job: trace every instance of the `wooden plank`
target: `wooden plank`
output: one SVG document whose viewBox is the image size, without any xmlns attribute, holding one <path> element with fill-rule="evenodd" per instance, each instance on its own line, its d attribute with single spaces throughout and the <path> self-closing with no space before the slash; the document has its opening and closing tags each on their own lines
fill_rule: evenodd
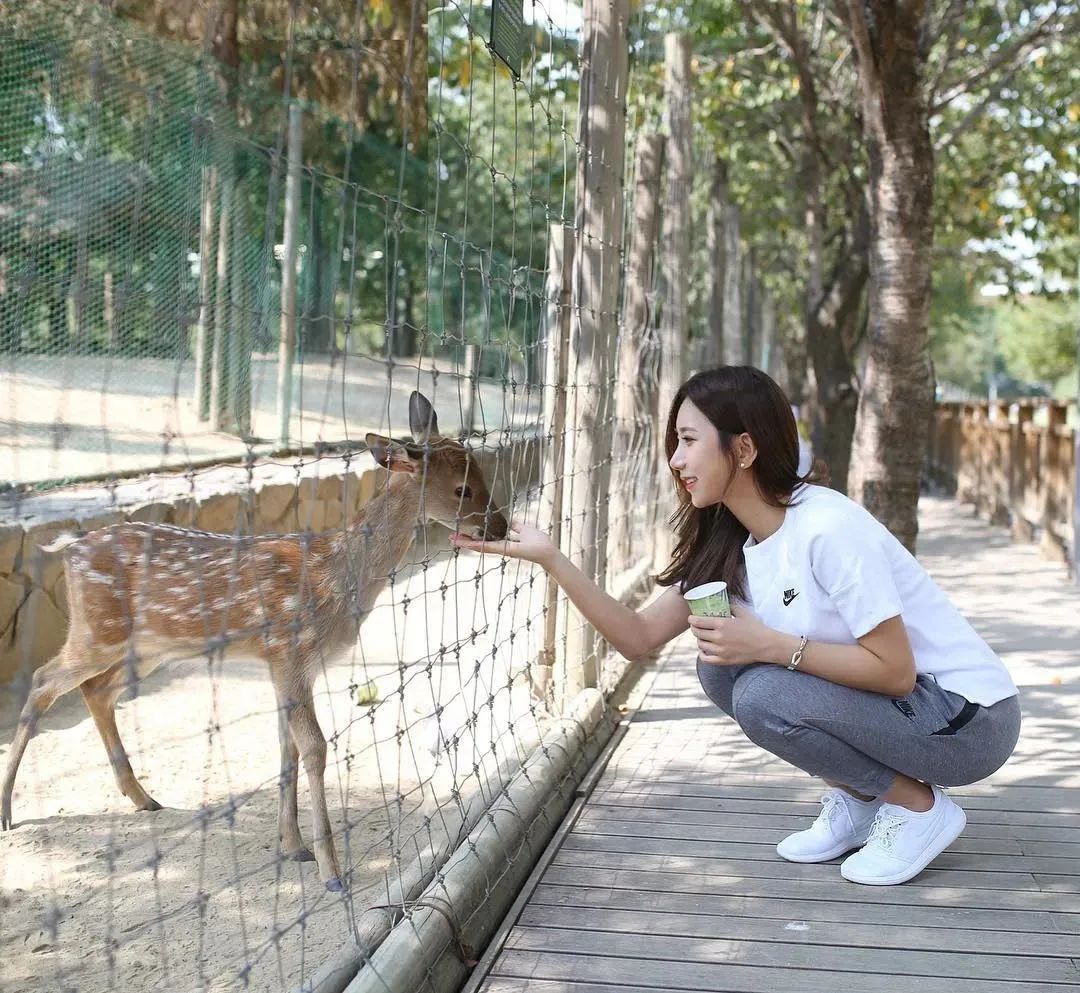
<svg viewBox="0 0 1080 993">
<path fill-rule="evenodd" d="M 812 970 L 796 967 L 781 972 L 735 963 L 701 963 L 626 959 L 605 955 L 585 956 L 506 950 L 495 965 L 494 976 L 581 983 L 604 983 L 625 990 L 633 988 L 660 989 L 673 993 L 677 991 L 705 991 L 715 993 L 825 993 L 902 993 L 896 974 L 870 973 L 851 973 L 829 970 Z M 955 978 L 934 987 L 923 981 L 917 981 L 917 988 L 925 993 L 986 993 L 1003 989 L 979 980 Z M 1033 976 L 1029 981 L 1007 985 L 1007 993 L 1076 993 L 1075 985 L 1044 982 Z M 902 973 L 902 963 L 897 962 L 896 973 Z"/>
<path fill-rule="evenodd" d="M 820 810 L 819 802 L 791 801 L 767 801 L 743 799 L 739 797 L 719 798 L 687 797 L 674 795 L 657 795 L 623 794 L 607 792 L 594 794 L 592 803 L 624 809 L 647 809 L 715 811 L 799 815 L 813 819 Z M 1013 811 L 988 808 L 984 809 L 966 809 L 969 823 L 1050 826 L 1076 829 L 1077 814 L 1031 811 Z"/>
<path fill-rule="evenodd" d="M 761 837 L 760 828 L 782 831 L 794 831 L 804 829 L 811 821 L 806 815 L 794 815 L 718 810 L 673 812 L 663 808 L 628 808 L 591 802 L 579 822 L 585 824 L 630 823 L 644 827 L 676 823 L 687 826 L 698 825 L 714 828 L 726 838 L 729 830 L 747 831 Z M 1002 825 L 969 821 L 963 837 L 976 837 L 988 839 L 1012 839 L 1026 848 L 1036 844 L 1064 844 L 1066 849 L 1080 849 L 1076 824 L 1069 827 L 1045 827 L 1037 825 Z M 1033 848 L 1032 854 L 1055 854 L 1051 851 L 1040 851 Z"/>
<path fill-rule="evenodd" d="M 773 970 L 795 968 L 872 974 L 887 970 L 891 961 L 898 975 L 1017 982 L 1035 978 L 1041 983 L 1080 984 L 1080 969 L 1068 958 L 1030 957 L 1019 959 L 1008 955 L 990 954 L 967 955 L 944 951 L 928 951 L 909 948 L 891 953 L 883 949 L 838 946 L 825 947 L 796 942 L 765 942 L 698 936 L 673 936 L 648 933 L 595 932 L 570 928 L 517 926 L 507 940 L 506 949 L 589 956 L 601 955 L 675 963 L 713 963 L 737 960 L 741 965 Z"/>
<path fill-rule="evenodd" d="M 670 768 L 657 764 L 653 767 L 640 763 L 635 765 L 633 776 L 608 769 L 597 785 L 605 791 L 628 793 L 664 793 L 670 795 L 721 797 L 735 794 L 768 800 L 794 797 L 817 800 L 827 787 L 820 781 L 810 777 L 795 779 L 757 775 L 739 777 L 734 770 L 725 766 L 712 769 L 704 766 L 692 779 L 686 776 L 687 765 L 693 765 L 693 759 L 681 754 L 678 766 Z M 975 784 L 965 787 L 952 787 L 947 791 L 959 802 L 976 806 L 1004 806 L 1012 809 L 1035 810 L 1056 810 L 1075 813 L 1080 803 L 1080 790 L 1068 787 L 1026 785 L 991 786 L 987 784 Z"/>
<path fill-rule="evenodd" d="M 556 860 L 557 864 L 600 867 L 645 869 L 664 872 L 695 872 L 708 875 L 760 878 L 778 878 L 791 880 L 818 879 L 832 875 L 840 876 L 837 864 L 807 864 L 789 863 L 777 857 L 775 861 L 745 861 L 684 855 L 642 854 L 569 849 L 564 847 Z M 1037 884 L 1033 875 L 1020 872 L 999 872 L 979 870 L 937 869 L 932 865 L 905 886 L 943 885 L 1008 891 L 1048 889 L 1058 892 L 1073 892 L 1080 888 L 1080 879 L 1069 876 L 1042 876 L 1048 881 L 1046 885 Z"/>
<path fill-rule="evenodd" d="M 709 782 L 674 782 L 667 778 L 644 778 L 612 784 L 602 777 L 596 792 L 638 796 L 693 797 L 715 799 L 757 799 L 767 801 L 780 801 L 794 799 L 817 803 L 821 794 L 821 785 L 803 787 L 793 798 L 791 788 L 787 786 L 748 785 L 715 782 L 711 776 Z M 980 792 L 967 792 L 962 788 L 949 790 L 950 794 L 967 809 L 1033 811 L 1074 816 L 1080 814 L 1080 791 L 1064 788 L 1032 787 L 1002 788 L 995 796 Z"/>
<path fill-rule="evenodd" d="M 741 857 L 777 862 L 783 861 L 769 845 L 743 845 L 712 840 L 707 841 L 581 833 L 575 831 L 564 841 L 563 851 L 619 853 L 634 857 L 639 855 L 685 856 L 718 860 L 736 867 Z M 1068 875 L 1075 870 L 1080 882 L 1080 868 L 1074 859 L 1045 856 L 1029 856 L 955 853 L 948 850 L 933 861 L 931 868 L 951 868 L 969 871 L 986 871 L 1023 874 L 1042 873 Z"/>
<path fill-rule="evenodd" d="M 1080 915 L 1056 915 L 1046 911 L 1002 909 L 981 909 L 941 906 L 929 902 L 903 905 L 881 904 L 857 900 L 796 899 L 772 896 L 749 896 L 712 893 L 706 894 L 620 889 L 608 886 L 589 886 L 544 882 L 537 887 L 531 902 L 534 906 L 565 907 L 570 913 L 580 908 L 607 907 L 615 909 L 731 916 L 842 923 L 848 922 L 889 927 L 899 925 L 930 929 L 943 928 L 1009 933 L 1026 932 L 1025 942 L 1032 932 L 1048 940 L 1061 938 L 1063 930 L 1059 918 L 1071 917 L 1072 925 L 1065 934 L 1080 935 Z M 1044 954 L 1035 943 L 1031 948 L 1037 954 Z"/>
<path fill-rule="evenodd" d="M 599 819 L 590 817 L 580 819 L 574 830 L 574 834 L 595 837 L 645 838 L 692 841 L 708 840 L 712 845 L 723 844 L 725 853 L 732 856 L 744 854 L 748 857 L 771 857 L 777 842 L 790 831 L 801 830 L 809 825 L 807 821 L 797 822 L 787 829 L 780 829 L 773 823 L 767 829 L 730 827 L 718 829 L 714 826 L 690 825 L 668 820 L 650 823 L 617 819 Z M 1025 852 L 1020 841 L 1008 838 L 985 838 L 965 832 L 949 847 L 952 851 L 999 855 L 1021 856 Z M 1059 842 L 1060 847 L 1075 849 L 1075 855 L 1060 857 L 1080 859 L 1080 844 L 1068 845 Z M 1059 855 L 1055 850 L 1044 854 Z"/>
<path fill-rule="evenodd" d="M 991 888 L 966 888 L 956 884 L 959 873 L 934 875 L 919 885 L 874 888 L 860 887 L 842 880 L 836 868 L 820 867 L 828 870 L 814 878 L 802 879 L 767 876 L 709 874 L 671 869 L 651 869 L 645 866 L 605 866 L 593 864 L 577 864 L 572 860 L 564 864 L 557 858 L 544 877 L 545 881 L 659 892 L 761 896 L 781 898 L 862 901 L 880 904 L 905 905 L 932 903 L 942 906 L 991 909 L 1005 906 L 1018 910 L 1047 910 L 1072 915 L 1080 906 L 1075 897 L 1033 887 L 1029 890 L 1003 890 Z"/>
<path fill-rule="evenodd" d="M 605 907 L 545 906 L 535 903 L 527 907 L 518 920 L 518 927 L 541 927 L 660 936 L 798 944 L 843 948 L 910 950 L 946 949 L 951 953 L 982 956 L 1043 959 L 1080 957 L 1080 935 L 1025 933 L 1006 931 L 969 930 L 954 926 L 919 927 L 895 920 L 887 926 L 856 921 L 811 921 L 797 911 L 791 918 L 712 915 L 647 909 L 635 910 Z M 1012 978 L 1028 978 L 1030 970 Z M 1001 972 L 998 978 L 1011 978 Z"/>
<path fill-rule="evenodd" d="M 493 976 L 486 981 L 482 988 L 483 993 L 626 993 L 626 987 L 592 983 L 582 984 L 557 980 L 540 980 L 499 976 Z M 667 987 L 649 987 L 635 986 L 635 990 L 667 989 Z"/>
</svg>

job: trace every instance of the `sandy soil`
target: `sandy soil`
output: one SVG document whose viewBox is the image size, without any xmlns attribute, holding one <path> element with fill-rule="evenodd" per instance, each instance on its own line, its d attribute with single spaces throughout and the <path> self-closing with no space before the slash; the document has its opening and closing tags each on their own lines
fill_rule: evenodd
<svg viewBox="0 0 1080 993">
<path fill-rule="evenodd" d="M 320 720 L 332 746 L 326 786 L 340 854 L 351 869 L 351 887 L 345 894 L 327 894 L 313 864 L 281 861 L 276 843 L 278 753 L 275 698 L 259 662 L 239 660 L 209 674 L 205 659 L 165 666 L 143 683 L 138 697 L 118 705 L 118 725 L 139 779 L 166 810 L 136 813 L 115 785 L 102 744 L 78 694 L 68 695 L 50 711 L 22 763 L 14 799 L 16 828 L 0 837 L 0 988 L 8 993 L 225 990 L 282 990 L 302 981 L 348 937 L 352 922 L 366 907 L 384 901 L 387 882 L 429 835 L 425 820 L 456 784 L 467 796 L 481 773 L 540 733 L 542 716 L 531 710 L 528 685 L 511 677 L 535 654 L 543 586 L 527 566 L 495 563 L 464 554 L 454 563 L 444 553 L 389 589 L 363 629 L 355 654 L 330 666 L 316 688 Z M 17 721 L 13 693 L 0 694 L 0 739 L 9 742 Z M 380 687 L 376 706 L 358 706 L 349 688 L 369 678 Z M 306 784 L 301 776 L 301 830 L 311 839 Z M 439 752 L 439 723 L 446 739 L 461 735 L 456 747 Z"/>
<path fill-rule="evenodd" d="M 245 446 L 238 438 L 211 431 L 198 418 L 192 401 L 194 377 L 192 361 L 69 356 L 7 355 L 0 364 L 0 481 L 22 482 L 157 469 L 244 456 Z M 352 355 L 332 366 L 327 358 L 317 356 L 296 367 L 290 439 L 297 446 L 362 438 L 367 429 L 407 434 L 407 400 L 412 389 L 421 389 L 436 404 L 444 432 L 458 431 L 468 385 L 453 368 L 440 366 L 436 373 L 430 360 L 401 360 L 391 369 L 377 360 Z M 497 430 L 521 424 L 538 413 L 539 395 L 491 381 L 481 381 L 475 415 L 476 429 Z M 279 428 L 276 410 L 277 357 L 256 355 L 252 364 L 252 430 L 264 442 L 258 450 L 274 448 Z"/>
</svg>

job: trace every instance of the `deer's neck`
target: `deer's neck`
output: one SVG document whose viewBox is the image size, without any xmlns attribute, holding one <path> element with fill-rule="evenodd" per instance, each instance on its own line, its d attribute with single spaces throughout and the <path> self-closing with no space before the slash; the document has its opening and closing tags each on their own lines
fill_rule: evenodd
<svg viewBox="0 0 1080 993">
<path fill-rule="evenodd" d="M 341 564 L 341 571 L 351 579 L 348 585 L 359 599 L 361 612 L 366 613 L 386 585 L 390 574 L 397 569 L 408 552 L 415 538 L 420 504 L 419 486 L 412 476 L 393 474 L 383 488 L 364 506 L 336 544 L 335 553 Z"/>
</svg>

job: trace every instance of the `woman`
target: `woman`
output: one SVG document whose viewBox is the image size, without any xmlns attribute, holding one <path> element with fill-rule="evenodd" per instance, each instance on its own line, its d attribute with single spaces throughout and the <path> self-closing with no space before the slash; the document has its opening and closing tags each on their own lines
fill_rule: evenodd
<svg viewBox="0 0 1080 993">
<path fill-rule="evenodd" d="M 903 883 L 916 875 L 961 834 L 967 818 L 940 787 L 970 784 L 987 777 L 1003 764 L 1015 748 L 1020 724 L 1019 694 L 1005 667 L 898 540 L 863 508 L 822 484 L 814 471 L 798 475 L 799 441 L 789 402 L 773 380 L 755 368 L 729 366 L 696 374 L 678 391 L 668 419 L 666 445 L 679 502 L 673 560 L 657 581 L 668 590 L 643 610 L 634 612 L 595 587 L 539 530 L 515 521 L 511 540 L 486 544 L 455 535 L 457 547 L 500 553 L 538 563 L 549 571 L 581 612 L 617 650 L 631 658 L 645 654 L 691 627 L 699 645 L 698 676 L 706 694 L 759 746 L 828 783 L 821 813 L 809 828 L 781 840 L 776 851 L 791 862 L 821 862 L 859 848 L 841 864 L 842 877 L 874 886 Z M 727 582 L 735 614 L 731 619 L 691 616 L 681 591 L 719 578 Z"/>
</svg>

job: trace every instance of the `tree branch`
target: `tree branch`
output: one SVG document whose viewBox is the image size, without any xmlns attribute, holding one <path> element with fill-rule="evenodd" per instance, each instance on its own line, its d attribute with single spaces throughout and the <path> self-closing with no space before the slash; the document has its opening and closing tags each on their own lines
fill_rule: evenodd
<svg viewBox="0 0 1080 993">
<path fill-rule="evenodd" d="M 1020 60 L 1030 48 L 1059 30 L 1064 30 L 1066 25 L 1059 22 L 1058 17 L 1059 11 L 1056 5 L 1053 10 L 1044 15 L 1027 33 L 1014 39 L 1010 44 L 1003 46 L 978 68 L 948 86 L 944 95 L 931 105 L 931 113 L 937 113 L 959 96 L 970 91 L 974 86 L 1014 60 L 1017 68 Z"/>
</svg>

